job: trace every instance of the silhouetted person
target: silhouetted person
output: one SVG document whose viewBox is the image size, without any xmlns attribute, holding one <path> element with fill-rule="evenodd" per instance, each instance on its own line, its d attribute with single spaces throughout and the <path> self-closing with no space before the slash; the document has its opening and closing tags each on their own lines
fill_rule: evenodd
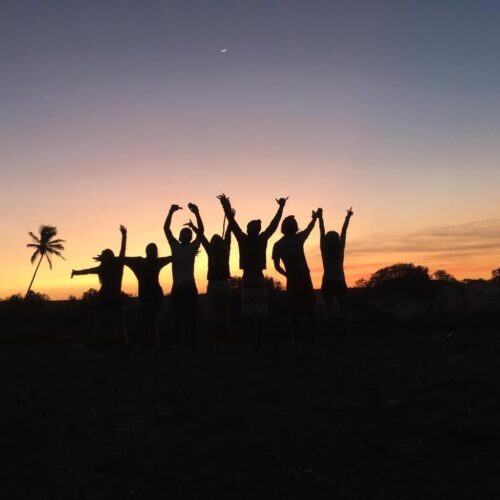
<svg viewBox="0 0 500 500">
<path fill-rule="evenodd" d="M 324 271 L 322 283 L 322 294 L 327 306 L 328 315 L 330 323 L 333 324 L 333 319 L 338 316 L 340 325 L 340 329 L 336 334 L 348 335 L 350 327 L 350 319 L 347 301 L 348 288 L 346 283 L 344 271 L 344 256 L 347 231 L 350 219 L 353 215 L 352 206 L 348 211 L 340 235 L 334 231 L 325 232 L 322 209 L 318 209 L 318 214 L 320 229 L 320 245 Z"/>
<path fill-rule="evenodd" d="M 225 233 L 221 236 L 217 234 L 213 235 L 210 242 L 200 230 L 190 221 L 187 225 L 197 234 L 208 256 L 208 267 L 207 278 L 208 282 L 207 291 L 207 300 L 210 313 L 212 336 L 216 348 L 219 348 L 221 341 L 225 343 L 229 342 L 229 334 L 230 328 L 229 319 L 231 300 L 231 291 L 229 283 L 230 273 L 229 261 L 231 244 L 231 224 L 230 222 Z"/>
<path fill-rule="evenodd" d="M 204 233 L 204 228 L 197 205 L 189 203 L 189 208 L 196 218 L 199 235 L 192 241 L 193 231 L 187 227 L 181 229 L 178 240 L 174 237 L 170 228 L 173 214 L 182 208 L 174 203 L 169 211 L 164 224 L 164 231 L 171 248 L 173 281 L 170 305 L 173 317 L 174 336 L 177 348 L 180 351 L 181 331 L 183 327 L 190 326 L 192 335 L 192 349 L 196 350 L 197 332 L 196 318 L 198 303 L 198 293 L 194 276 L 194 268 L 195 258 L 199 250 L 200 242 L 200 235 Z"/>
<path fill-rule="evenodd" d="M 304 244 L 315 225 L 318 215 L 313 210 L 311 221 L 305 230 L 299 232 L 297 221 L 293 215 L 285 217 L 281 226 L 283 237 L 274 244 L 272 256 L 276 270 L 287 279 L 286 291 L 291 315 L 294 340 L 296 340 L 301 318 L 305 317 L 308 321 L 311 341 L 314 341 L 315 333 L 314 315 L 315 301 L 314 291 L 304 251 Z M 284 268 L 280 265 L 283 261 Z"/>
<path fill-rule="evenodd" d="M 139 304 L 138 311 L 139 329 L 140 339 L 144 348 L 159 348 L 159 341 L 156 321 L 163 304 L 164 294 L 159 282 L 159 275 L 161 270 L 167 265 L 172 262 L 172 257 L 158 257 L 158 249 L 156 243 L 149 243 L 146 247 L 146 258 L 142 257 L 124 257 L 123 262 L 127 266 L 133 271 L 138 281 L 138 300 Z M 130 349 L 136 344 L 139 338 L 131 339 Z"/>
<path fill-rule="evenodd" d="M 268 298 L 263 271 L 266 267 L 266 252 L 268 240 L 276 230 L 281 219 L 286 202 L 288 198 L 281 198 L 276 200 L 279 207 L 269 226 L 261 233 L 261 220 L 252 220 L 247 225 L 247 233 L 243 232 L 236 221 L 229 198 L 222 194 L 219 198 L 226 216 L 232 227 L 233 232 L 238 242 L 240 258 L 240 267 L 243 271 L 241 296 L 242 308 L 242 316 L 248 319 L 253 334 L 256 348 L 260 348 L 263 325 L 262 320 L 268 313 Z"/>
<path fill-rule="evenodd" d="M 121 345 L 127 341 L 123 320 L 123 298 L 121 290 L 123 271 L 123 260 L 125 256 L 126 249 L 127 231 L 124 226 L 120 226 L 120 231 L 122 235 L 120 253 L 118 259 L 111 249 L 105 249 L 94 260 L 100 263 L 97 267 L 80 270 L 72 270 L 71 277 L 80 275 L 97 274 L 101 285 L 97 295 L 95 305 L 95 324 L 93 341 L 97 344 L 104 344 L 107 348 L 111 345 Z"/>
</svg>

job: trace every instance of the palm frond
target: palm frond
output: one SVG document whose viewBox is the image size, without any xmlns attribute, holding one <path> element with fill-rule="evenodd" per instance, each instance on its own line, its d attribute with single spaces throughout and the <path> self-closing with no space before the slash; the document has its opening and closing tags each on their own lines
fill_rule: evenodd
<svg viewBox="0 0 500 500">
<path fill-rule="evenodd" d="M 55 239 L 57 240 L 52 240 L 51 239 L 50 244 L 61 244 L 66 242 L 65 240 L 61 239 Z"/>
<path fill-rule="evenodd" d="M 30 248 L 39 248 L 39 245 L 37 244 L 27 244 L 26 246 Z"/>
<path fill-rule="evenodd" d="M 39 254 L 39 250 L 37 249 L 33 254 L 30 259 L 32 264 L 34 263 Z"/>
<path fill-rule="evenodd" d="M 59 250 L 61 251 L 64 250 L 64 246 L 60 244 L 52 245 L 54 244 L 50 243 L 48 244 L 47 245 L 47 249 L 48 251 Z"/>
<path fill-rule="evenodd" d="M 50 254 L 54 254 L 63 259 L 63 260 L 67 260 L 65 258 L 59 250 L 50 250 L 48 249 L 47 255 Z"/>
<path fill-rule="evenodd" d="M 31 238 L 35 241 L 39 243 L 40 243 L 40 240 L 33 232 L 29 231 L 28 233 Z"/>
<path fill-rule="evenodd" d="M 52 270 L 52 263 L 51 259 L 49 255 L 49 253 L 46 253 L 45 255 L 49 264 L 50 270 Z"/>
</svg>

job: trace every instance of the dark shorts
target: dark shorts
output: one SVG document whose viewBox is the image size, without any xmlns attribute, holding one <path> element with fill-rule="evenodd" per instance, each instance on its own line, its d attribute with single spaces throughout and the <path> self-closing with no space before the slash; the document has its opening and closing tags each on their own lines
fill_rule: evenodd
<svg viewBox="0 0 500 500">
<path fill-rule="evenodd" d="M 178 285 L 174 285 L 171 292 L 171 310 L 174 317 L 191 317 L 196 312 L 198 305 L 198 293 L 196 285 L 194 282 L 189 282 Z"/>
<path fill-rule="evenodd" d="M 323 283 L 322 288 L 322 294 L 325 299 L 327 299 L 345 295 L 348 293 L 348 289 L 347 284 L 343 281 L 336 282 L 327 282 Z"/>
</svg>

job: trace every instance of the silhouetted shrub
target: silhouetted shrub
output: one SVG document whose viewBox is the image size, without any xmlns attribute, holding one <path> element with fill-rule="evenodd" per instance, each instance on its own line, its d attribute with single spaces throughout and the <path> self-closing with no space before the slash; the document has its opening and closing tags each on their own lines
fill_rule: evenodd
<svg viewBox="0 0 500 500">
<path fill-rule="evenodd" d="M 500 284 L 500 268 L 495 268 L 497 269 L 493 269 L 491 273 L 491 280 L 492 282 Z"/>
<path fill-rule="evenodd" d="M 94 299 L 98 296 L 98 291 L 96 289 L 92 288 L 90 288 L 82 294 L 81 300 L 88 301 L 96 300 Z"/>
<path fill-rule="evenodd" d="M 438 270 L 433 273 L 433 279 L 438 281 L 453 282 L 457 282 L 457 279 L 451 274 L 444 270 Z"/>
<path fill-rule="evenodd" d="M 265 276 L 265 281 L 268 292 L 272 293 L 275 292 L 279 292 L 284 290 L 282 283 L 278 280 L 274 279 L 274 278 L 269 276 Z"/>
<path fill-rule="evenodd" d="M 48 295 L 32 291 L 29 291 L 24 299 L 26 302 L 31 303 L 41 303 L 49 301 L 50 299 Z"/>
<path fill-rule="evenodd" d="M 22 303 L 24 300 L 23 296 L 20 294 L 14 294 L 4 299 L 4 302 L 12 304 L 18 303 Z"/>
<path fill-rule="evenodd" d="M 355 283 L 355 287 L 358 288 L 365 288 L 369 286 L 368 280 L 367 280 L 364 278 L 359 278 Z"/>
<path fill-rule="evenodd" d="M 409 263 L 400 263 L 380 269 L 373 274 L 368 281 L 368 286 L 385 294 L 395 295 L 400 298 L 418 300 L 429 299 L 432 293 L 432 285 L 427 266 L 419 266 Z"/>
</svg>

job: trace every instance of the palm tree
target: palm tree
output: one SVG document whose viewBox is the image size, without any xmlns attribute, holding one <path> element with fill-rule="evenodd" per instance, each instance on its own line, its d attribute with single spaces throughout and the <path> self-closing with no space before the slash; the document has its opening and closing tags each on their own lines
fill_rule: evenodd
<svg viewBox="0 0 500 500">
<path fill-rule="evenodd" d="M 51 270 L 52 268 L 51 254 L 53 254 L 64 259 L 62 252 L 64 248 L 63 244 L 65 241 L 61 239 L 54 239 L 57 234 L 57 228 L 53 226 L 43 225 L 39 227 L 39 237 L 32 232 L 28 232 L 33 242 L 28 244 L 27 247 L 36 249 L 31 258 L 32 265 L 38 257 L 40 257 L 25 297 L 29 294 L 38 270 L 44 257 L 46 257 Z"/>
</svg>

